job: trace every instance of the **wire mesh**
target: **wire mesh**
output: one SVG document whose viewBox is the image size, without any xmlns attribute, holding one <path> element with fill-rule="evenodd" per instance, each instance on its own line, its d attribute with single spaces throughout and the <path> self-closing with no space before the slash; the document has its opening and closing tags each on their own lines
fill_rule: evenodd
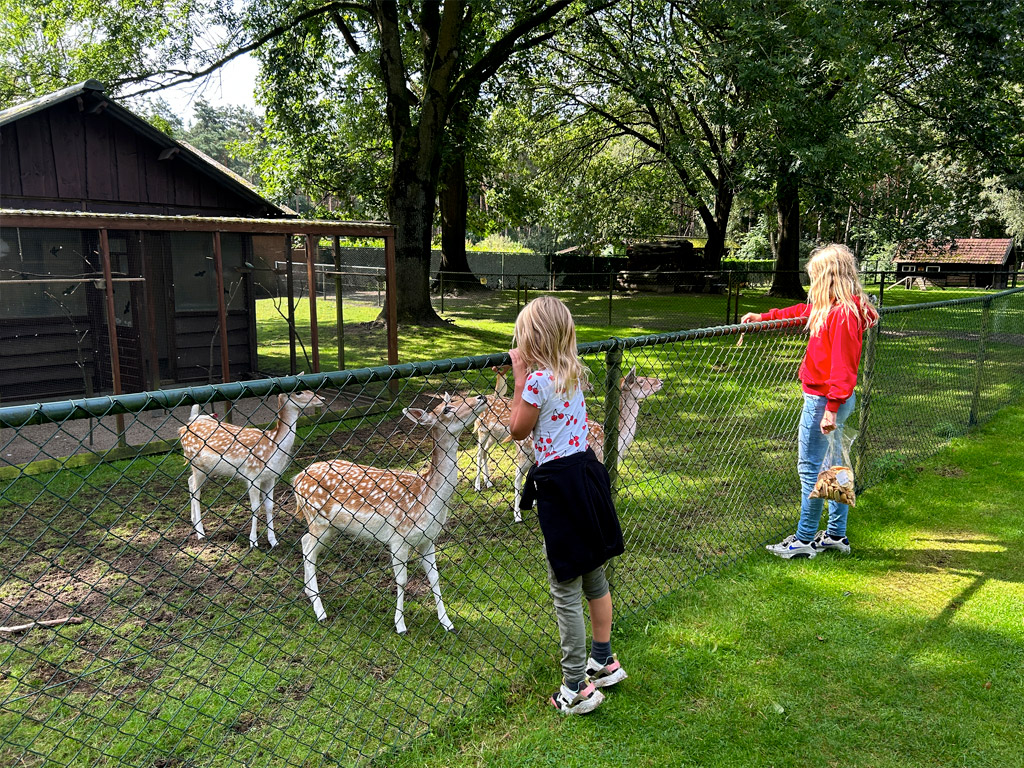
<svg viewBox="0 0 1024 768">
<path fill-rule="evenodd" d="M 365 763 L 388 753 L 483 699 L 508 697 L 529 673 L 557 677 L 559 655 L 537 520 L 513 523 L 515 447 L 501 442 L 488 451 L 491 485 L 475 491 L 480 457 L 474 418 L 497 404 L 495 366 L 508 361 L 506 353 L 485 356 L 0 409 L 0 490 L 4 512 L 0 525 L 0 763 L 14 765 L 304 765 Z M 614 563 L 612 578 L 618 620 L 628 620 L 680 586 L 758 548 L 789 529 L 800 514 L 794 444 L 801 403 L 796 376 L 807 338 L 791 321 L 598 341 L 579 348 L 593 376 L 587 409 L 620 455 L 612 473 L 628 551 Z M 864 484 L 910 464 L 1024 395 L 1024 290 L 966 300 L 886 310 L 866 360 L 861 386 Z M 366 519 L 429 513 L 409 502 L 408 495 L 447 497 L 443 524 L 412 528 L 431 531 L 444 605 L 455 632 L 443 628 L 430 583 L 412 555 L 404 605 L 405 636 L 396 634 L 396 579 L 389 546 L 346 523 L 318 555 L 315 571 L 326 619 L 318 623 L 308 594 L 303 544 L 311 520 L 298 516 L 291 483 L 298 472 L 338 460 L 383 470 L 379 476 L 349 467 L 367 502 Z M 116 436 L 119 413 L 134 440 L 119 454 L 80 453 L 88 431 Z M 199 443 L 228 456 L 229 463 L 208 466 L 186 458 L 189 434 L 207 429 Z M 192 496 L 192 466 L 222 468 Z M 235 470 L 255 457 L 274 470 L 264 477 Z M 404 506 L 387 507 L 387 478 L 407 497 Z M 430 410 L 446 430 L 413 423 L 431 420 L 414 409 Z M 235 427 L 222 423 L 229 402 Z M 314 391 L 321 402 L 295 395 Z"/>
</svg>

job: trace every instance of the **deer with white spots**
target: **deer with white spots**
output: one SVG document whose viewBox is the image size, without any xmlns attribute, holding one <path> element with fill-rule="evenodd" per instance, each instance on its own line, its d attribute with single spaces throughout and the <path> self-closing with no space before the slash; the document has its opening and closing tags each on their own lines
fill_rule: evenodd
<svg viewBox="0 0 1024 768">
<path fill-rule="evenodd" d="M 236 426 L 199 413 L 200 406 L 193 405 L 188 423 L 178 430 L 184 456 L 192 468 L 188 483 L 190 493 L 191 515 L 197 538 L 205 538 L 200 499 L 201 488 L 211 476 L 224 477 L 240 480 L 247 484 L 252 513 L 250 547 L 258 547 L 257 524 L 261 505 L 266 511 L 268 543 L 272 549 L 277 543 L 273 527 L 273 491 L 276 484 L 291 464 L 296 438 L 296 424 L 301 413 L 305 408 L 325 406 L 325 402 L 311 391 L 279 394 L 277 424 L 269 430 Z"/>
<path fill-rule="evenodd" d="M 476 490 L 481 490 L 481 486 L 492 487 L 489 470 L 489 453 L 495 444 L 510 440 L 511 399 L 506 396 L 507 388 L 503 376 L 499 375 L 494 395 L 488 397 L 488 409 L 477 422 L 476 429 L 478 440 Z M 658 378 L 637 376 L 635 365 L 627 375 L 620 380 L 620 395 L 618 449 L 618 462 L 622 461 L 626 452 L 635 439 L 641 400 L 659 391 L 664 383 Z M 532 441 L 527 439 L 516 443 L 516 464 L 514 512 L 515 523 L 522 520 L 519 504 L 523 483 L 534 458 Z M 588 443 L 599 459 L 603 462 L 604 432 L 602 424 L 588 417 L 587 422 Z"/>
<path fill-rule="evenodd" d="M 406 408 L 402 413 L 416 424 L 429 428 L 433 446 L 430 462 L 422 472 L 388 470 L 339 460 L 316 462 L 297 475 L 293 481 L 297 514 L 307 522 L 308 532 L 302 537 L 305 589 L 319 622 L 327 618 L 319 592 L 316 572 L 317 556 L 332 535 L 339 531 L 356 540 L 375 540 L 389 550 L 397 587 L 397 603 L 394 621 L 397 633 L 405 634 L 404 598 L 408 575 L 408 562 L 413 551 L 418 552 L 434 597 L 439 621 L 447 631 L 454 628 L 444 608 L 435 553 L 435 543 L 446 521 L 449 503 L 458 479 L 457 452 L 459 435 L 486 408 L 487 402 L 483 396 L 467 397 L 445 395 L 442 402 L 432 409 Z"/>
</svg>

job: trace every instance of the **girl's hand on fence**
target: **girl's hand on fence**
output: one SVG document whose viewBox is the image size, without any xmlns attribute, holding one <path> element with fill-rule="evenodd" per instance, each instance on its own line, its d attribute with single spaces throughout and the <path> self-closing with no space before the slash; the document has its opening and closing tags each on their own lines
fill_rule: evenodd
<svg viewBox="0 0 1024 768">
<path fill-rule="evenodd" d="M 836 429 L 836 415 L 834 412 L 826 410 L 823 415 L 820 425 L 821 432 L 824 434 L 828 434 Z"/>
<path fill-rule="evenodd" d="M 510 355 L 512 362 L 511 366 L 516 383 L 524 382 L 529 372 L 528 366 L 517 348 L 510 349 Z"/>
<path fill-rule="evenodd" d="M 761 314 L 752 312 L 744 314 L 741 319 L 741 323 L 745 323 L 758 322 L 762 320 Z"/>
</svg>

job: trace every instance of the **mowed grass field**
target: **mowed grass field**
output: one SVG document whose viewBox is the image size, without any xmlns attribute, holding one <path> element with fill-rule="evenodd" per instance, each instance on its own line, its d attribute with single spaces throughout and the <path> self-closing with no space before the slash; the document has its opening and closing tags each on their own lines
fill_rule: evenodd
<svg viewBox="0 0 1024 768">
<path fill-rule="evenodd" d="M 503 701 L 558 666 L 537 523 L 512 524 L 511 451 L 497 450 L 494 489 L 474 492 L 475 444 L 468 432 L 460 443 L 461 476 L 438 557 L 448 610 L 458 629 L 453 636 L 441 631 L 425 581 L 417 575 L 407 599 L 408 637 L 393 634 L 394 595 L 388 559 L 376 548 L 336 538 L 321 558 L 321 589 L 330 620 L 318 626 L 302 590 L 300 535 L 285 482 L 277 488 L 278 548 L 256 550 L 249 550 L 246 492 L 238 483 L 204 490 L 208 540 L 195 540 L 188 517 L 184 461 L 174 454 L 17 479 L 0 487 L 7 513 L 0 529 L 0 556 L 10 569 L 0 589 L 5 626 L 36 618 L 83 617 L 85 623 L 27 633 L 0 645 L 0 763 L 71 765 L 230 765 L 347 764 L 392 750 L 488 701 Z M 623 365 L 664 380 L 662 391 L 644 403 L 637 440 L 621 467 L 618 502 L 630 552 L 615 565 L 616 596 L 623 623 L 641 622 L 665 595 L 756 550 L 759 544 L 788 532 L 797 514 L 793 440 L 800 399 L 795 377 L 805 340 L 798 332 L 751 333 L 738 348 L 735 337 L 711 338 L 626 350 Z M 868 479 L 872 482 L 935 451 L 965 429 L 977 373 L 978 308 L 894 315 L 879 343 Z M 487 393 L 494 385 L 488 369 L 404 381 L 391 407 L 372 417 L 303 428 L 295 467 L 335 456 L 394 469 L 423 466 L 429 451 L 424 435 L 401 417 L 398 405 L 429 403 L 440 391 Z M 987 345 L 979 415 L 1022 396 L 1020 298 L 998 311 L 999 333 Z M 512 326 L 464 319 L 451 328 L 410 331 L 408 344 L 431 358 L 500 350 Z M 603 416 L 604 355 L 586 355 L 597 385 L 587 404 L 594 415 Z M 580 324 L 581 341 L 608 337 L 608 329 Z"/>
<path fill-rule="evenodd" d="M 611 691 L 605 705 L 586 718 L 560 718 L 544 703 L 558 672 L 549 668 L 504 695 L 491 698 L 463 720 L 382 763 L 394 768 L 496 768 L 613 766 L 792 767 L 930 768 L 934 766 L 998 768 L 1021 765 L 1019 724 L 1024 720 L 1024 679 L 1021 654 L 1024 640 L 1024 515 L 1016 493 L 1024 478 L 1016 443 L 1024 425 L 1024 407 L 1008 408 L 977 432 L 861 495 L 850 517 L 851 556 L 826 553 L 810 561 L 781 561 L 762 552 L 700 581 L 619 624 L 613 644 L 631 677 Z"/>
</svg>

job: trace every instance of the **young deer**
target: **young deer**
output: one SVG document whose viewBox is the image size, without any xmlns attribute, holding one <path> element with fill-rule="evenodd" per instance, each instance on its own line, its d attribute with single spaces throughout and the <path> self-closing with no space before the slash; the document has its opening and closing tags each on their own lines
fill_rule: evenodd
<svg viewBox="0 0 1024 768">
<path fill-rule="evenodd" d="M 375 540 L 389 549 L 397 587 L 397 605 L 394 619 L 396 631 L 403 635 L 406 631 L 404 616 L 404 596 L 408 573 L 408 561 L 413 550 L 418 551 L 434 597 L 439 621 L 447 631 L 454 628 L 444 608 L 435 556 L 435 542 L 446 521 L 448 505 L 458 480 L 457 453 L 459 435 L 485 409 L 487 402 L 483 396 L 469 398 L 444 395 L 444 400 L 431 411 L 408 407 L 403 414 L 415 423 L 429 428 L 434 443 L 430 462 L 422 472 L 388 470 L 337 460 L 313 463 L 293 479 L 297 513 L 307 522 L 308 532 L 301 538 L 304 562 L 305 592 L 311 600 L 318 622 L 326 619 L 318 588 L 316 565 L 318 553 L 337 530 L 357 540 Z"/>
<path fill-rule="evenodd" d="M 193 406 L 188 423 L 178 430 L 184 456 L 191 466 L 191 474 L 188 482 L 191 499 L 191 517 L 198 539 L 205 538 L 200 500 L 201 488 L 210 476 L 228 477 L 247 482 L 252 512 L 250 548 L 258 547 L 257 526 L 260 507 L 264 506 L 267 522 L 267 538 L 271 548 L 277 545 L 273 527 L 273 488 L 291 464 L 296 435 L 296 423 L 301 412 L 307 408 L 325 406 L 326 402 L 310 391 L 278 395 L 278 419 L 275 427 L 266 431 L 254 428 L 236 426 L 199 413 L 199 405 Z"/>
<path fill-rule="evenodd" d="M 489 407 L 476 424 L 478 442 L 476 490 L 480 491 L 482 478 L 486 487 L 491 487 L 488 463 L 489 452 L 494 445 L 510 439 L 509 427 L 511 400 L 505 397 L 506 388 L 500 374 L 494 395 L 488 397 Z M 663 385 L 661 379 L 637 376 L 635 366 L 620 381 L 620 406 L 618 448 L 618 459 L 620 463 L 636 435 L 641 400 L 659 391 Z M 522 519 L 519 504 L 523 482 L 534 457 L 531 440 L 527 439 L 516 443 L 516 460 L 517 468 L 515 482 L 514 520 L 519 523 Z M 603 462 L 604 430 L 600 423 L 588 417 L 588 443 L 599 459 Z"/>
</svg>

